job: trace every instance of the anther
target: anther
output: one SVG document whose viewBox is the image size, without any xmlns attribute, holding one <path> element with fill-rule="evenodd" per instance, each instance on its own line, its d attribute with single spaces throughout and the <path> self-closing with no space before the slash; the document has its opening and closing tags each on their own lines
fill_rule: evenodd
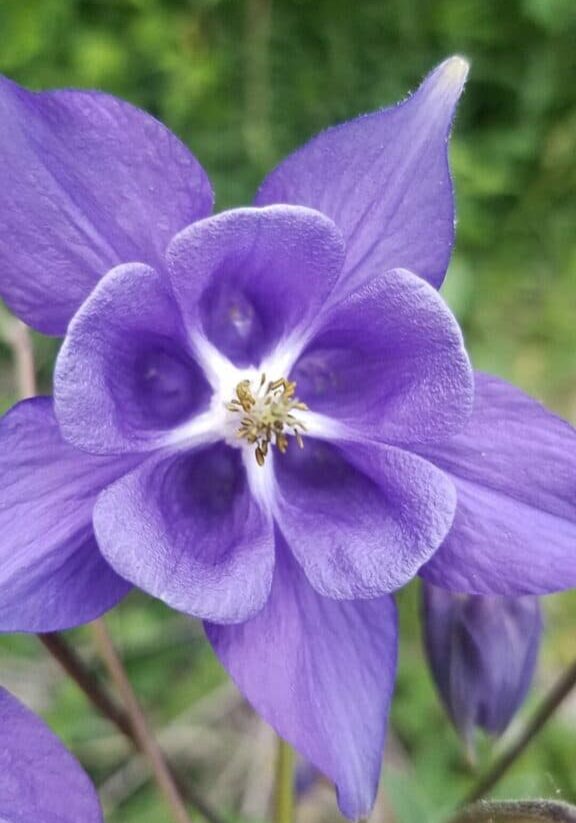
<svg viewBox="0 0 576 823">
<path fill-rule="evenodd" d="M 302 435 L 306 430 L 305 425 L 292 412 L 297 411 L 306 411 L 308 406 L 295 397 L 296 383 L 283 378 L 267 382 L 266 375 L 262 373 L 257 389 L 253 391 L 251 380 L 243 380 L 236 386 L 235 397 L 225 406 L 229 411 L 243 415 L 237 430 L 237 437 L 255 447 L 255 459 L 259 466 L 263 466 L 271 444 L 275 446 L 281 454 L 286 453 L 289 443 L 288 435 L 292 435 L 301 449 L 304 445 Z"/>
</svg>

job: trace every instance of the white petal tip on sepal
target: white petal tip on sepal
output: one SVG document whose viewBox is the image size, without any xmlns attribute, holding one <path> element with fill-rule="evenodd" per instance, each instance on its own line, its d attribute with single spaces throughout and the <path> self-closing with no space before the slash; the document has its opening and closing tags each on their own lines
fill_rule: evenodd
<svg viewBox="0 0 576 823">
<path fill-rule="evenodd" d="M 448 114 L 451 116 L 454 108 L 462 92 L 468 74 L 469 66 L 468 62 L 460 56 L 453 56 L 442 63 L 426 77 L 420 88 L 414 96 L 415 100 L 423 98 L 436 107 L 438 113 Z"/>
<path fill-rule="evenodd" d="M 466 81 L 470 66 L 469 62 L 461 56 L 455 55 L 444 62 L 444 74 L 447 79 L 448 80 L 455 85 L 461 86 Z"/>
<path fill-rule="evenodd" d="M 466 80 L 470 66 L 467 60 L 460 56 L 456 55 L 443 62 L 438 68 L 435 73 L 437 77 L 438 86 L 447 90 L 455 91 L 459 94 Z"/>
</svg>

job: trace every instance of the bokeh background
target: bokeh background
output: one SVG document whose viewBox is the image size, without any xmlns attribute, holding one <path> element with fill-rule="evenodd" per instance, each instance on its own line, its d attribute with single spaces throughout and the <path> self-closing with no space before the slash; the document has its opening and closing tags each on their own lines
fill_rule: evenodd
<svg viewBox="0 0 576 823">
<path fill-rule="evenodd" d="M 0 71 L 32 89 L 73 86 L 103 89 L 127 99 L 158 116 L 192 148 L 215 182 L 218 209 L 249 202 L 261 177 L 276 161 L 321 128 L 401 99 L 443 57 L 457 52 L 469 57 L 473 70 L 456 120 L 451 152 L 459 215 L 457 245 L 444 292 L 463 325 L 475 364 L 512 380 L 576 423 L 576 0 L 188 0 L 0 0 Z M 232 822 L 268 819 L 274 742 L 271 732 L 245 707 L 212 656 L 199 627 L 143 596 L 132 595 L 108 618 L 130 674 L 166 749 L 189 780 Z M 423 660 L 418 627 L 418 592 L 415 584 L 400 596 L 403 632 L 400 672 L 381 796 L 373 821 L 403 823 L 441 820 L 475 776 L 440 708 Z M 0 680 L 44 715 L 86 765 L 100 787 L 109 823 L 162 823 L 169 815 L 147 778 L 147 769 L 65 678 L 33 637 L 0 637 Z M 497 789 L 499 797 L 548 796 L 576 802 L 576 697 L 571 698 Z M 547 630 L 536 683 L 518 725 L 576 652 L 576 599 L 571 594 L 546 598 Z M 301 821 L 339 820 L 329 789 L 315 780 L 300 800 Z M 5 409 L 17 398 L 9 348 L 0 342 L 0 408 Z M 35 336 L 34 342 L 42 391 L 50 390 L 50 369 L 58 343 Z M 96 673 L 102 673 L 88 629 L 69 633 Z M 476 769 L 483 769 L 495 752 L 491 741 L 480 740 Z"/>
</svg>

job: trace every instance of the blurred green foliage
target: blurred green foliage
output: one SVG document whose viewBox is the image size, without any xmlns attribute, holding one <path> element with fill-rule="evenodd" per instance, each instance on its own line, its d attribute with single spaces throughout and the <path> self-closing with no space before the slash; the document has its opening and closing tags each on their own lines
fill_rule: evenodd
<svg viewBox="0 0 576 823">
<path fill-rule="evenodd" d="M 276 161 L 321 128 L 400 99 L 439 61 L 453 52 L 467 56 L 472 64 L 470 80 L 456 121 L 451 155 L 458 201 L 458 240 L 445 291 L 462 322 L 476 365 L 508 377 L 574 420 L 576 411 L 576 0 L 203 0 L 0 0 L 0 71 L 31 88 L 74 86 L 100 88 L 130 100 L 161 118 L 191 147 L 214 180 L 219 209 L 249 202 L 261 177 Z M 403 641 L 400 676 L 393 716 L 394 738 L 403 755 L 391 757 L 384 784 L 399 823 L 434 821 L 472 780 L 456 741 L 440 710 L 424 667 L 418 637 L 416 594 L 410 590 L 402 595 Z M 139 596 L 129 599 L 112 618 L 136 686 L 159 725 L 167 723 L 225 679 L 198 634 L 159 605 Z M 560 721 L 554 722 L 498 789 L 502 796 L 558 795 L 576 801 L 574 762 L 576 709 L 573 702 Z M 122 761 L 127 751 L 110 742 L 108 726 L 89 712 L 74 686 L 57 680 L 47 704 L 48 717 L 101 783 Z M 537 694 L 574 650 L 576 606 L 570 595 L 551 599 L 549 626 Z M 125 798 L 108 820 L 145 823 L 168 819 L 154 791 L 146 784 Z M 40 653 L 32 638 L 3 638 L 3 664 L 38 671 Z M 47 389 L 55 343 L 35 340 L 41 381 Z M 4 408 L 16 398 L 5 348 L 0 376 L 0 403 Z M 211 775 L 192 767 L 191 775 L 208 787 Z M 82 629 L 72 636 L 89 647 L 90 636 Z M 489 758 L 488 744 L 482 747 L 481 760 Z"/>
<path fill-rule="evenodd" d="M 189 144 L 215 181 L 219 208 L 249 202 L 262 175 L 279 158 L 325 126 L 400 99 L 442 58 L 457 51 L 472 60 L 471 76 L 456 123 L 451 156 L 458 196 L 458 244 L 446 291 L 464 324 L 476 362 L 515 380 L 569 414 L 576 415 L 575 303 L 576 299 L 576 5 L 574 0 L 365 0 L 85 0 L 2 0 L 0 7 L 0 70 L 31 88 L 74 86 L 101 88 L 128 99 L 157 115 Z"/>
</svg>

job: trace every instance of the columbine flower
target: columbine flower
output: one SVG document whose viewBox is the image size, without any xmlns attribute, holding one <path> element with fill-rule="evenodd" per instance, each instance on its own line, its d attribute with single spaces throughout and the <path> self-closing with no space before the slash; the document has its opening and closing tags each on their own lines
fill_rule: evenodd
<svg viewBox="0 0 576 823">
<path fill-rule="evenodd" d="M 472 752 L 476 727 L 496 736 L 502 734 L 523 702 L 530 687 L 536 666 L 542 630 L 542 619 L 538 598 L 529 596 L 518 598 L 454 594 L 426 583 L 423 588 L 423 623 L 425 646 L 430 667 L 441 697 L 453 723 Z"/>
<path fill-rule="evenodd" d="M 0 687 L 0 820 L 4 823 L 29 823 L 33 821 L 50 823 L 104 823 L 97 795 L 88 777 L 78 763 L 46 725 L 5 690 Z"/>
<path fill-rule="evenodd" d="M 457 325 L 438 294 L 453 243 L 453 202 L 445 148 L 453 111 L 466 75 L 466 63 L 456 57 L 440 66 L 405 103 L 327 131 L 280 165 L 263 183 L 253 207 L 210 217 L 212 198 L 206 175 L 182 145 L 154 119 L 106 95 L 73 91 L 30 94 L 5 80 L 0 88 L 1 292 L 16 314 L 41 331 L 66 337 L 56 365 L 54 410 L 48 398 L 22 403 L 6 416 L 0 433 L 1 497 L 0 627 L 43 632 L 89 620 L 115 604 L 133 583 L 182 611 L 205 619 L 209 639 L 235 681 L 260 713 L 338 786 L 340 807 L 351 818 L 367 814 L 377 786 L 396 656 L 396 623 L 391 593 L 418 572 L 455 590 L 512 594 L 560 589 L 576 581 L 576 441 L 570 428 L 497 379 L 477 377 L 474 397 L 470 368 Z"/>
</svg>

